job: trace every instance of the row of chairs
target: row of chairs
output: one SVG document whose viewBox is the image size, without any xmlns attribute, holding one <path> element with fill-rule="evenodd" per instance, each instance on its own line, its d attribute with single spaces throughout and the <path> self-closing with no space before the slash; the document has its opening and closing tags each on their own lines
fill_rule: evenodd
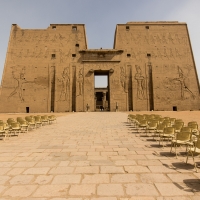
<svg viewBox="0 0 200 200">
<path fill-rule="evenodd" d="M 177 147 L 186 146 L 186 151 L 187 155 L 186 164 L 188 160 L 188 156 L 191 155 L 193 159 L 196 171 L 198 171 L 196 163 L 194 160 L 194 155 L 199 155 L 200 153 L 200 136 L 198 128 L 198 124 L 196 121 L 192 121 L 185 124 L 183 120 L 181 119 L 172 118 L 168 117 L 163 117 L 159 115 L 154 114 L 148 115 L 147 114 L 143 115 L 137 114 L 135 115 L 129 114 L 127 119 L 130 124 L 131 122 L 133 132 L 135 132 L 140 135 L 139 136 L 143 133 L 147 134 L 145 135 L 153 134 L 153 140 L 155 136 L 158 140 L 159 142 L 159 146 L 162 142 L 162 147 L 164 147 L 164 140 L 171 141 L 171 148 L 170 150 L 171 154 L 174 147 L 174 152 L 177 158 L 178 154 L 177 153 Z"/>
<path fill-rule="evenodd" d="M 46 124 L 50 124 L 54 122 L 54 120 L 57 124 L 57 120 L 55 116 L 56 115 L 42 115 L 44 116 L 39 115 L 35 116 L 31 115 L 32 116 L 26 116 L 25 118 L 19 117 L 16 118 L 16 120 L 12 118 L 8 118 L 6 122 L 5 122 L 2 120 L 0 120 L 0 136 L 4 138 L 5 141 L 6 137 L 9 137 L 13 135 L 15 136 L 16 134 L 17 136 L 21 133 L 25 133 L 29 131 L 27 130 L 38 128 Z"/>
</svg>

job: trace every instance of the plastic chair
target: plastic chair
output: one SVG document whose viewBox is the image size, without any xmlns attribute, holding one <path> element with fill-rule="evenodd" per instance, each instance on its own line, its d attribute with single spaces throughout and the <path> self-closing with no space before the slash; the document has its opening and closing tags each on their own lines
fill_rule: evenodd
<svg viewBox="0 0 200 200">
<path fill-rule="evenodd" d="M 191 131 L 185 132 L 187 131 L 182 131 L 178 133 L 177 132 L 176 138 L 171 141 L 171 148 L 170 152 L 172 152 L 172 147 L 176 148 L 175 149 L 176 159 L 177 157 L 177 146 L 181 146 L 185 145 L 186 147 L 186 151 L 187 153 L 187 149 L 190 144 L 190 146 L 194 144 L 191 141 L 191 135 L 192 135 Z M 185 126 L 184 128 L 186 128 Z"/>
<path fill-rule="evenodd" d="M 196 172 L 198 172 L 197 165 L 195 161 L 194 156 L 196 156 L 200 155 L 200 138 L 197 138 L 199 139 L 195 142 L 193 148 L 192 146 L 189 148 L 188 149 L 186 163 L 188 162 L 189 153 L 191 155 L 193 159 L 194 165 Z"/>
<path fill-rule="evenodd" d="M 163 145 L 163 143 L 164 139 L 168 139 L 168 142 L 170 138 L 172 140 L 175 136 L 175 131 L 174 127 L 167 127 L 165 128 L 164 129 L 163 133 L 160 133 L 160 137 L 159 144 L 160 145 L 161 140 Z M 164 148 L 164 145 L 163 146 Z"/>
</svg>

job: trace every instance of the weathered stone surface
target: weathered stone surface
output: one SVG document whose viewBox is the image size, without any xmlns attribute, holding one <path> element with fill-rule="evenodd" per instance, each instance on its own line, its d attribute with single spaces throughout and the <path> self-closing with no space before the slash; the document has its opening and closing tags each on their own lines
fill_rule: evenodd
<svg viewBox="0 0 200 200">
<path fill-rule="evenodd" d="M 6 191 L 3 195 L 4 196 L 15 197 L 13 198 L 17 197 L 15 198 L 20 197 L 27 197 L 33 193 L 37 187 L 36 185 L 25 185 L 21 186 L 15 185 L 17 186 L 13 186 L 11 187 L 7 190 Z"/>
<path fill-rule="evenodd" d="M 95 174 L 93 175 L 84 175 L 84 179 L 83 177 L 82 183 L 96 183 L 94 184 L 103 183 L 109 183 L 109 175 L 107 174 Z"/>
<path fill-rule="evenodd" d="M 111 179 L 111 183 L 130 183 L 134 182 L 134 183 L 139 181 L 139 178 L 137 174 L 116 174 L 112 175 Z"/>
<path fill-rule="evenodd" d="M 12 185 L 17 185 L 24 184 L 28 184 L 33 180 L 34 176 L 32 175 L 19 175 L 14 177 L 8 182 Z"/>
<path fill-rule="evenodd" d="M 193 195 L 192 191 L 188 190 L 180 190 L 180 186 L 178 187 L 179 186 L 173 183 L 155 183 L 155 185 L 160 193 L 161 193 L 162 196 L 179 196 L 183 195 L 181 196 Z"/>
<path fill-rule="evenodd" d="M 80 196 L 88 196 L 95 195 L 96 193 L 96 185 L 94 184 L 84 184 L 80 185 L 72 185 L 69 191 L 69 195 Z"/>
<path fill-rule="evenodd" d="M 100 184 L 97 188 L 97 195 L 102 196 L 120 196 L 124 195 L 124 193 L 123 188 L 121 184 Z"/>
<path fill-rule="evenodd" d="M 38 187 L 38 188 L 33 195 L 35 197 L 57 197 L 57 196 L 61 197 L 65 197 L 68 193 L 68 189 L 69 185 L 65 184 L 66 185 L 43 185 Z"/>
<path fill-rule="evenodd" d="M 54 111 L 55 112 L 78 111 L 93 111 L 102 109 L 112 111 L 126 111 L 133 110 L 137 111 L 148 110 L 198 110 L 200 105 L 198 98 L 199 92 L 198 83 L 192 50 L 187 29 L 187 25 L 184 23 L 160 21 L 158 22 L 129 22 L 125 24 L 118 24 L 116 27 L 113 49 L 87 49 L 86 31 L 84 24 L 52 24 L 46 29 L 26 29 L 20 28 L 17 24 L 13 24 L 11 28 L 10 37 L 2 81 L 0 100 L 0 112 L 17 112 L 30 112 L 37 113 Z M 107 76 L 109 80 L 107 88 L 94 88 L 94 77 L 97 75 L 103 75 Z M 86 155 L 86 151 L 101 151 L 100 148 L 83 148 L 89 143 L 81 143 L 79 151 L 85 153 L 71 153 L 71 156 Z M 55 149 L 51 147 L 43 153 L 47 154 L 53 152 L 67 152 L 59 148 Z M 52 156 L 52 161 L 65 160 L 66 156 Z M 122 145 L 124 141 L 114 141 L 107 142 L 111 145 Z M 119 152 L 128 150 L 125 148 L 115 147 L 113 151 Z M 36 152 L 32 152 L 31 157 L 43 157 Z M 14 156 L 18 153 L 5 153 L 4 157 L 10 156 Z M 138 150 L 138 154 L 143 154 L 144 152 Z M 73 157 L 72 160 L 77 160 L 77 157 Z M 101 144 L 97 143 L 95 144 L 101 146 Z"/>
<path fill-rule="evenodd" d="M 126 194 L 128 195 L 137 196 L 158 196 L 159 194 L 156 189 L 154 185 L 148 184 L 139 183 L 135 184 L 126 184 L 125 186 L 126 190 Z"/>
</svg>

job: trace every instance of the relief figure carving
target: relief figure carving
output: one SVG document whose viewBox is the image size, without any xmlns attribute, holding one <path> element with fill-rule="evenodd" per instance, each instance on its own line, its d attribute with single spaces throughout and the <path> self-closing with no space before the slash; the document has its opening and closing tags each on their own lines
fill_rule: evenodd
<svg viewBox="0 0 200 200">
<path fill-rule="evenodd" d="M 125 87 L 125 72 L 124 67 L 120 67 L 121 72 L 120 75 L 120 79 L 121 85 L 124 89 Z"/>
<path fill-rule="evenodd" d="M 146 77 L 142 76 L 142 74 L 140 66 L 136 66 L 138 65 L 134 66 L 136 67 L 136 73 L 134 78 L 135 78 L 136 81 L 137 79 L 137 98 L 141 100 L 145 99 L 144 95 L 145 85 L 145 78 Z"/>
<path fill-rule="evenodd" d="M 79 91 L 79 95 L 82 95 L 83 93 L 83 69 L 82 67 L 79 71 L 78 76 L 78 83 Z"/>
<path fill-rule="evenodd" d="M 68 67 L 64 68 L 64 69 L 62 73 L 62 78 L 58 80 L 62 83 L 62 87 L 59 99 L 58 101 L 67 101 L 69 92 L 70 82 L 69 71 L 69 67 Z"/>
<path fill-rule="evenodd" d="M 186 95 L 184 94 L 189 93 L 192 98 L 195 99 L 195 95 L 193 93 L 187 86 L 185 82 L 186 77 L 184 75 L 182 69 L 178 66 L 177 65 L 178 69 L 179 78 L 178 76 L 178 78 L 174 78 L 175 81 L 179 81 L 181 89 L 181 98 L 182 100 L 186 99 Z"/>
<path fill-rule="evenodd" d="M 16 94 L 18 94 L 20 99 L 23 103 L 24 100 L 23 95 L 23 85 L 26 83 L 34 83 L 31 81 L 27 81 L 25 78 L 25 67 L 24 67 L 19 75 L 19 77 L 16 77 L 14 71 L 12 71 L 13 80 L 14 78 L 17 82 L 17 84 L 14 90 L 10 94 L 8 97 L 8 100 L 13 96 Z"/>
</svg>

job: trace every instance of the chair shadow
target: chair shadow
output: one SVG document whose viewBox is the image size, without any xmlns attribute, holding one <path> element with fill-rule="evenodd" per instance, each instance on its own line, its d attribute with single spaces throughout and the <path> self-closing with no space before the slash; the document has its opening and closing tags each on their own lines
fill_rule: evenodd
<svg viewBox="0 0 200 200">
<path fill-rule="evenodd" d="M 160 148 L 158 149 L 162 148 L 162 146 L 158 144 L 150 144 L 149 147 L 152 148 Z"/>
<path fill-rule="evenodd" d="M 183 181 L 188 188 L 189 188 L 194 192 L 200 192 L 200 179 L 187 179 L 183 180 Z"/>
<path fill-rule="evenodd" d="M 172 163 L 173 166 L 178 169 L 189 170 L 193 170 L 194 169 L 194 165 L 188 163 L 180 162 L 175 162 L 177 163 Z"/>
<path fill-rule="evenodd" d="M 161 157 L 162 156 L 169 157 L 175 157 L 176 155 L 175 154 L 168 151 L 166 152 L 160 152 Z"/>
</svg>

